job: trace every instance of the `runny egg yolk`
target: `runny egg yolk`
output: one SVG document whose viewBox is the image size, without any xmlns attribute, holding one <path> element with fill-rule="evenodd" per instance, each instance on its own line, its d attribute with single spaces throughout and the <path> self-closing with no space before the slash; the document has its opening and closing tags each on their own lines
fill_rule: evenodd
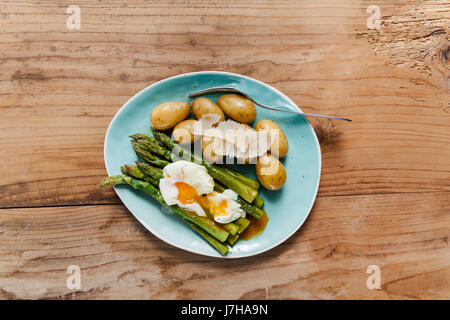
<svg viewBox="0 0 450 320">
<path fill-rule="evenodd" d="M 201 196 L 199 196 L 195 188 L 184 182 L 175 182 L 175 185 L 178 190 L 178 194 L 177 198 L 181 203 L 186 204 L 197 202 L 197 203 L 201 202 Z"/>
<path fill-rule="evenodd" d="M 214 217 L 227 215 L 226 209 L 228 208 L 228 204 L 226 200 L 222 200 L 217 206 L 212 202 L 208 200 L 207 196 L 200 196 L 195 188 L 184 182 L 175 182 L 175 185 L 178 190 L 177 200 L 184 204 L 197 203 L 205 209 L 209 210 L 210 214 Z"/>
<path fill-rule="evenodd" d="M 215 206 L 216 205 L 212 204 L 210 210 L 211 214 L 215 217 L 219 216 L 223 216 L 227 215 L 227 211 L 226 210 L 228 207 L 228 203 L 226 200 L 222 200 L 219 204 Z"/>
</svg>

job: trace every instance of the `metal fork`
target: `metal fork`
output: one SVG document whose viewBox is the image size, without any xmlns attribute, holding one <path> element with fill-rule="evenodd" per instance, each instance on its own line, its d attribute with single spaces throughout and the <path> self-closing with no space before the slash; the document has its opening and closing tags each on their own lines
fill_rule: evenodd
<svg viewBox="0 0 450 320">
<path fill-rule="evenodd" d="M 188 97 L 191 98 L 201 95 L 210 93 L 219 92 L 233 92 L 244 96 L 250 100 L 255 104 L 263 108 L 276 111 L 286 112 L 290 113 L 299 114 L 306 116 L 318 117 L 332 119 L 343 120 L 351 122 L 353 120 L 346 118 L 334 116 L 323 115 L 307 113 L 299 111 L 287 109 L 282 109 L 274 107 L 267 106 L 257 102 L 246 93 L 236 88 L 232 87 L 214 87 L 208 89 L 200 90 L 189 94 Z"/>
</svg>

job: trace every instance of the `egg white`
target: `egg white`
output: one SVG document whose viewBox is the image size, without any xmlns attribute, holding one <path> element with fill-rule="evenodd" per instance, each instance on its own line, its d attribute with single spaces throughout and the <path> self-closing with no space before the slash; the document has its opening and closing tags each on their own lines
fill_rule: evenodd
<svg viewBox="0 0 450 320">
<path fill-rule="evenodd" d="M 238 196 L 235 192 L 230 189 L 226 189 L 223 193 L 214 192 L 214 180 L 208 173 L 205 167 L 185 160 L 180 160 L 166 166 L 163 170 L 164 178 L 160 180 L 159 187 L 164 201 L 169 205 L 177 205 L 182 208 L 195 213 L 199 216 L 206 217 L 206 213 L 200 204 L 196 202 L 190 203 L 183 203 L 177 199 L 179 191 L 175 183 L 179 182 L 183 182 L 189 185 L 196 190 L 197 194 L 201 196 L 206 195 L 208 200 L 212 205 L 217 206 L 223 201 L 227 202 L 225 213 L 213 217 L 216 222 L 223 224 L 231 222 L 241 217 L 245 217 L 245 213 L 236 201 Z"/>
<path fill-rule="evenodd" d="M 241 217 L 245 217 L 245 211 L 241 207 L 236 201 L 238 197 L 237 193 L 230 189 L 226 189 L 221 193 L 215 192 L 209 195 L 207 199 L 213 203 L 217 206 L 223 201 L 227 201 L 227 206 L 225 210 L 226 214 L 214 216 L 214 219 L 216 222 L 224 224 L 229 223 L 238 219 Z"/>
<path fill-rule="evenodd" d="M 195 189 L 199 195 L 204 195 L 213 192 L 214 188 L 214 182 L 212 177 L 207 172 L 206 167 L 184 160 L 179 160 L 164 167 L 163 172 L 164 178 L 160 180 L 159 186 L 162 195 L 165 201 L 168 205 L 177 205 L 180 207 L 190 211 L 194 211 L 198 216 L 206 216 L 206 214 L 200 205 L 197 203 L 184 204 L 177 199 L 178 195 L 178 190 L 175 184 L 177 182 L 183 182 L 189 185 Z"/>
</svg>

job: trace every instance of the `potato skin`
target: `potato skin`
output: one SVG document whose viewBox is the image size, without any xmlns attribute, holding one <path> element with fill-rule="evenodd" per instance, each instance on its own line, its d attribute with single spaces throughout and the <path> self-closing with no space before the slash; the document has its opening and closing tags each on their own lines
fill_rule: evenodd
<svg viewBox="0 0 450 320">
<path fill-rule="evenodd" d="M 276 123 L 271 120 L 262 120 L 255 124 L 255 131 L 261 131 L 266 130 L 272 132 L 271 130 L 274 130 L 275 134 L 274 140 L 271 145 L 270 150 L 269 150 L 271 154 L 279 158 L 284 157 L 287 153 L 289 149 L 289 145 L 286 137 L 283 131 Z"/>
<path fill-rule="evenodd" d="M 271 190 L 279 190 L 283 186 L 285 182 L 287 177 L 285 168 L 278 159 L 271 155 L 267 154 L 258 158 L 256 165 L 256 173 L 259 181 L 266 189 Z"/>
<path fill-rule="evenodd" d="M 166 102 L 158 106 L 151 112 L 150 119 L 153 126 L 158 130 L 165 130 L 169 129 L 173 127 L 178 123 L 185 119 L 189 114 L 191 106 L 190 106 L 189 102 Z"/>
<path fill-rule="evenodd" d="M 256 117 L 256 109 L 253 103 L 248 99 L 242 96 L 235 94 L 227 94 L 221 96 L 218 100 L 218 106 L 222 109 L 224 113 L 234 120 L 241 123 L 250 123 L 254 121 Z"/>
<path fill-rule="evenodd" d="M 172 133 L 172 137 L 177 143 L 187 145 L 187 144 L 191 144 L 200 138 L 200 136 L 194 136 L 193 132 L 194 128 L 194 124 L 198 121 L 191 119 L 187 119 L 189 120 L 184 120 L 175 125 L 175 126 Z"/>
<path fill-rule="evenodd" d="M 202 97 L 198 97 L 200 98 L 195 99 L 192 104 L 192 108 L 194 115 L 196 119 L 200 119 L 204 114 L 216 114 L 220 116 L 220 121 L 224 121 L 225 119 L 225 115 L 218 105 L 209 99 Z"/>
</svg>

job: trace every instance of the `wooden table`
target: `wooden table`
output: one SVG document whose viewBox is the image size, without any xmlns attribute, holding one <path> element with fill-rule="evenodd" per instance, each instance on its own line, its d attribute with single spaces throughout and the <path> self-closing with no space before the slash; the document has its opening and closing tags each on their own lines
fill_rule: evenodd
<svg viewBox="0 0 450 320">
<path fill-rule="evenodd" d="M 247 1 L 203 0 L 107 1 L 82 0 L 78 1 L 0 1 L 0 95 L 0 299 L 47 298 L 106 299 L 118 298 L 149 299 L 176 298 L 259 299 L 407 299 L 450 298 L 450 78 L 450 4 L 447 0 L 424 1 L 351 1 L 347 0 L 301 1 Z M 178 74 L 200 70 L 222 70 L 247 75 L 268 83 L 284 92 L 306 111 L 347 116 L 353 119 L 352 123 L 311 120 L 321 141 L 323 162 L 321 183 L 317 201 L 305 225 L 285 243 L 268 252 L 248 259 L 220 260 L 184 252 L 165 243 L 146 231 L 126 209 L 112 190 L 97 190 L 96 185 L 106 174 L 103 159 L 103 143 L 107 126 L 118 109 L 135 93 L 158 80 Z M 71 290 L 66 287 L 69 265 L 80 266 L 82 288 Z M 71 14 L 65 11 L 70 5 L 78 5 L 81 13 L 80 29 L 69 29 L 66 23 Z M 371 264 L 380 267 L 381 288 L 370 289 L 367 285 Z M 373 4 L 380 6 L 380 27 L 369 17 L 376 9 L 366 9 Z"/>
</svg>

